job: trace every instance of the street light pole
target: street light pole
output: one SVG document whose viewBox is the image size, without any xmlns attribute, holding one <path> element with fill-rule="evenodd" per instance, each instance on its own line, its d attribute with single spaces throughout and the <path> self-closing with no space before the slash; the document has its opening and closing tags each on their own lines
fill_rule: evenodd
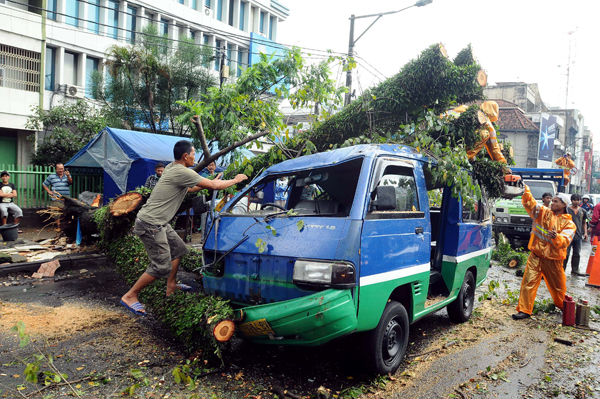
<svg viewBox="0 0 600 399">
<path fill-rule="evenodd" d="M 375 14 L 356 16 L 353 13 L 350 18 L 350 28 L 349 43 L 348 56 L 349 60 L 353 57 L 354 47 L 355 43 L 383 16 L 386 15 L 395 14 L 413 7 L 421 7 L 430 4 L 434 0 L 419 0 L 414 4 L 399 10 Z M 354 39 L 354 24 L 356 19 L 364 18 L 368 18 L 371 17 L 377 17 L 360 35 L 355 41 Z M 344 105 L 348 105 L 350 103 L 352 94 L 352 69 L 348 66 L 346 81 L 346 85 L 349 91 L 346 93 Z"/>
</svg>

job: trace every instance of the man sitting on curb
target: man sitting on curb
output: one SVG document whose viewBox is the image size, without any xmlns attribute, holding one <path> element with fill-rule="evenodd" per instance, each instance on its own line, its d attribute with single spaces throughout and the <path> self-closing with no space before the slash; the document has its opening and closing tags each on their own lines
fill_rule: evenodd
<svg viewBox="0 0 600 399">
<path fill-rule="evenodd" d="M 9 213 L 13 215 L 15 224 L 19 224 L 20 220 L 23 215 L 21 208 L 16 205 L 12 200 L 17 197 L 17 191 L 15 185 L 9 182 L 10 178 L 10 174 L 6 171 L 1 171 L 0 176 L 1 180 L 0 185 L 0 204 L 1 224 L 6 225 Z M 18 230 L 20 234 L 22 231 Z"/>
<path fill-rule="evenodd" d="M 566 292 L 566 278 L 563 268 L 563 261 L 566 257 L 566 251 L 574 236 L 576 227 L 566 209 L 570 202 L 569 195 L 559 192 L 552 200 L 550 208 L 537 204 L 528 186 L 525 186 L 525 192 L 522 198 L 523 205 L 535 222 L 535 227 L 532 231 L 528 248 L 531 252 L 529 256 L 522 280 L 518 305 L 516 309 L 518 313 L 511 315 L 516 320 L 529 318 L 532 314 L 538 287 L 543 277 L 556 306 L 562 310 L 563 302 Z"/>
<path fill-rule="evenodd" d="M 158 278 L 167 278 L 166 296 L 178 290 L 187 291 L 192 288 L 182 284 L 176 284 L 176 277 L 181 257 L 187 253 L 188 249 L 183 241 L 170 226 L 169 222 L 175 215 L 188 192 L 197 192 L 204 188 L 216 190 L 222 190 L 248 179 L 244 174 L 238 174 L 233 180 L 215 180 L 205 179 L 191 169 L 195 162 L 195 150 L 190 141 L 180 140 L 174 146 L 174 161 L 166 167 L 162 176 L 153 190 L 148 200 L 139 212 L 135 222 L 134 232 L 142 241 L 149 258 L 150 263 L 147 269 L 133 286 L 121 299 L 120 303 L 135 314 L 142 316 L 146 314 L 144 307 L 138 302 L 138 295 L 142 289 L 146 287 Z"/>
</svg>

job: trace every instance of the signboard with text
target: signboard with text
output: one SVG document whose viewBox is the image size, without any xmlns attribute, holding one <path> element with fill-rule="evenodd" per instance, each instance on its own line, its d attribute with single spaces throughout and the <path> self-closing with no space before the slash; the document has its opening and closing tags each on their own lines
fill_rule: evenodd
<svg viewBox="0 0 600 399">
<path fill-rule="evenodd" d="M 540 124 L 539 145 L 537 167 L 540 168 L 551 168 L 552 164 L 554 144 L 554 140 L 557 132 L 557 120 L 556 116 L 546 114 L 542 114 Z"/>
</svg>

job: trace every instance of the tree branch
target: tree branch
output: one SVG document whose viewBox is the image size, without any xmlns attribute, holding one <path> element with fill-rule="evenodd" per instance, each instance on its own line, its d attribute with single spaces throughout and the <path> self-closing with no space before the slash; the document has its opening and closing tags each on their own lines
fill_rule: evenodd
<svg viewBox="0 0 600 399">
<path fill-rule="evenodd" d="M 199 115 L 195 115 L 194 117 L 190 118 L 196 127 L 201 145 L 201 147 L 203 154 L 203 159 L 210 157 L 210 151 L 207 144 L 201 120 Z M 202 169 L 198 169 L 200 170 L 195 170 L 198 172 Z"/>
<path fill-rule="evenodd" d="M 200 171 L 209 164 L 224 155 L 232 151 L 237 148 L 266 135 L 270 133 L 269 131 L 264 131 L 248 136 L 242 140 L 235 143 L 214 154 L 204 158 L 201 162 L 194 166 L 193 170 L 196 172 Z"/>
</svg>

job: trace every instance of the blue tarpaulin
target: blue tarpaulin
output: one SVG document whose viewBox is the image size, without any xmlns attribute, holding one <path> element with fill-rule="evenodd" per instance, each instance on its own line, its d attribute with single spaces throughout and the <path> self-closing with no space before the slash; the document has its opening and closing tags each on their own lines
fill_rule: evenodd
<svg viewBox="0 0 600 399">
<path fill-rule="evenodd" d="M 134 189 L 144 184 L 148 176 L 155 173 L 155 165 L 160 162 L 167 164 L 173 161 L 173 148 L 176 142 L 185 138 L 184 137 L 163 135 L 111 128 L 106 127 L 98 134 L 70 160 L 66 164 L 66 166 L 104 168 L 104 188 L 103 197 L 105 202 L 123 193 Z M 224 167 L 230 164 L 231 153 L 217 160 L 217 166 Z M 238 149 L 244 157 L 250 158 L 254 156 L 248 149 Z M 218 146 L 215 142 L 211 148 L 211 153 L 218 153 Z M 201 151 L 196 150 L 196 162 L 201 158 Z"/>
</svg>

